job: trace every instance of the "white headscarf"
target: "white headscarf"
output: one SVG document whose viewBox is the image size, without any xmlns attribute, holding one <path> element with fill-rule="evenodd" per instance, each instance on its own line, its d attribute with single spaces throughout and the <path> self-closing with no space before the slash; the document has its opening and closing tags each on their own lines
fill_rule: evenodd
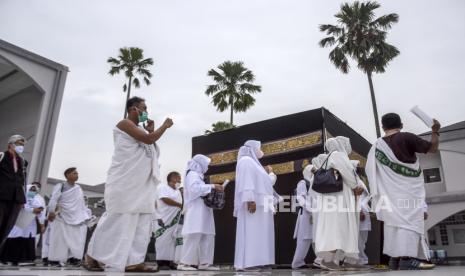
<svg viewBox="0 0 465 276">
<path fill-rule="evenodd" d="M 210 158 L 206 156 L 201 154 L 197 154 L 189 161 L 187 167 L 187 171 L 193 171 L 198 173 L 203 176 L 207 171 L 211 160 Z"/>
<path fill-rule="evenodd" d="M 26 142 L 26 140 L 23 136 L 19 135 L 15 135 L 11 136 L 8 140 L 8 144 L 13 144 L 17 142 L 17 141 L 24 140 L 22 141 Z"/>
<path fill-rule="evenodd" d="M 350 161 L 354 167 L 354 169 L 357 169 L 358 165 L 359 167 L 360 161 L 358 160 L 350 160 Z"/>
<path fill-rule="evenodd" d="M 345 153 L 348 155 L 352 152 L 352 148 L 350 143 L 350 139 L 346 137 L 342 136 L 340 136 L 333 138 L 329 138 L 326 142 L 325 146 L 328 151 L 331 152 L 335 151 Z"/>
<path fill-rule="evenodd" d="M 310 182 L 311 182 L 313 175 L 312 169 L 315 167 L 312 165 L 308 165 L 304 168 L 303 173 L 303 175 L 304 179 Z"/>
<path fill-rule="evenodd" d="M 242 157 L 246 156 L 250 157 L 259 164 L 260 164 L 257 155 L 261 150 L 261 143 L 260 141 L 252 140 L 248 140 L 239 150 L 237 160 L 241 159 Z"/>
<path fill-rule="evenodd" d="M 323 165 L 323 164 L 327 158 L 327 154 L 319 154 L 318 156 L 312 159 L 312 164 L 316 169 L 320 169 Z"/>
</svg>

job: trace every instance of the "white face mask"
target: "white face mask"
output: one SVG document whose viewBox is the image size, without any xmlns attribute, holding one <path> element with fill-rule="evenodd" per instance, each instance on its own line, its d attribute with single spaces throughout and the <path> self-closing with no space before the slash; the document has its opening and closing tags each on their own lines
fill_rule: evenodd
<svg viewBox="0 0 465 276">
<path fill-rule="evenodd" d="M 19 145 L 15 145 L 15 152 L 19 154 L 22 154 L 24 151 L 24 146 Z"/>
<path fill-rule="evenodd" d="M 177 182 L 176 184 L 175 182 L 175 188 L 178 189 L 181 187 L 181 183 Z"/>
<path fill-rule="evenodd" d="M 258 150 L 258 152 L 256 152 L 256 155 L 258 159 L 261 159 L 264 155 L 263 151 L 262 150 Z"/>
</svg>

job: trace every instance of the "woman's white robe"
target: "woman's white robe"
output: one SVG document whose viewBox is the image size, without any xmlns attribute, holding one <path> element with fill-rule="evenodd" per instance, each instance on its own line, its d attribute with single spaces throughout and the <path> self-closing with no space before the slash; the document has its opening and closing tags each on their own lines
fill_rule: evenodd
<svg viewBox="0 0 465 276">
<path fill-rule="evenodd" d="M 317 254 L 338 250 L 346 257 L 358 259 L 358 252 L 359 220 L 355 197 L 352 190 L 358 185 L 353 166 L 346 153 L 336 151 L 331 154 L 328 160 L 327 169 L 332 168 L 338 170 L 343 179 L 343 190 L 339 192 L 327 194 L 317 194 L 318 221 L 317 221 L 315 237 L 315 250 Z M 335 209 L 325 207 L 332 207 L 327 202 L 334 202 Z M 339 206 L 343 208 L 340 211 Z"/>
<path fill-rule="evenodd" d="M 248 156 L 244 156 L 238 161 L 236 170 L 235 191 L 235 207 L 234 214 L 237 218 L 235 254 L 234 267 L 237 269 L 241 269 L 258 266 L 270 265 L 275 263 L 274 208 L 273 204 L 274 198 L 274 193 L 273 186 L 276 181 L 276 175 L 267 173 L 255 160 Z M 247 202 L 255 202 L 257 207 L 255 213 L 251 214 L 247 209 Z"/>
<path fill-rule="evenodd" d="M 311 214 L 312 206 L 312 197 L 310 193 L 311 188 L 309 187 L 307 190 L 307 185 L 305 180 L 301 180 L 297 185 L 296 191 L 297 201 L 299 205 L 302 209 L 299 210 L 298 216 L 296 222 L 294 234 L 294 239 L 296 239 L 296 247 L 295 252 L 292 263 L 292 268 L 297 268 L 301 266 L 305 265 L 305 258 L 310 248 L 311 243 L 313 239 L 313 233 L 312 212 Z"/>
<path fill-rule="evenodd" d="M 33 209 L 41 207 L 45 209 L 41 213 L 36 215 L 36 219 L 32 220 L 30 224 L 26 228 L 22 229 L 15 225 L 9 233 L 8 238 L 15 238 L 19 237 L 28 238 L 35 238 L 37 234 L 37 220 L 40 224 L 44 224 L 46 211 L 45 210 L 46 207 L 43 201 L 41 200 L 40 195 L 37 195 L 33 198 L 27 198 L 27 201 L 23 209 L 27 212 L 33 213 Z"/>
<path fill-rule="evenodd" d="M 215 185 L 205 183 L 201 173 L 194 171 L 190 171 L 187 175 L 184 184 L 184 195 L 185 209 L 184 224 L 182 228 L 183 242 L 182 256 L 180 262 L 187 265 L 212 264 L 213 259 L 215 228 L 213 210 L 205 205 L 202 196 L 209 194 Z"/>
</svg>

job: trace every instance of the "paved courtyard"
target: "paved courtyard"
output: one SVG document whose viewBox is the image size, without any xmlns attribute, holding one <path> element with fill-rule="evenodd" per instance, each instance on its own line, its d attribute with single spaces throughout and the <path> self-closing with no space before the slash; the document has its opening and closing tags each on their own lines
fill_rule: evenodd
<svg viewBox="0 0 465 276">
<path fill-rule="evenodd" d="M 231 270 L 224 270 L 217 272 L 206 272 L 202 271 L 194 272 L 172 271 L 161 271 L 157 273 L 150 274 L 146 273 L 128 273 L 106 272 L 89 272 L 81 269 L 69 268 L 51 268 L 43 267 L 19 268 L 5 267 L 0 267 L 0 275 L 35 276 L 72 276 L 97 275 L 101 276 L 124 275 L 204 275 L 268 275 L 284 275 L 296 276 L 313 275 L 368 275 L 373 276 L 377 275 L 390 276 L 398 276 L 402 275 L 417 276 L 434 276 L 438 275 L 443 276 L 461 276 L 465 275 L 465 266 L 442 266 L 430 271 L 378 271 L 374 270 L 361 272 L 330 272 L 318 270 L 308 270 L 296 271 L 285 269 L 280 269 L 264 272 L 242 273 L 237 273 Z"/>
</svg>

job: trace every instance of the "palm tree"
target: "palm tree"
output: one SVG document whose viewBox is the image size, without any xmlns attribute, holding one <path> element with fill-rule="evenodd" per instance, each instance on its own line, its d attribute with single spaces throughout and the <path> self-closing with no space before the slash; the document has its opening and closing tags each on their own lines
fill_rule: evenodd
<svg viewBox="0 0 465 276">
<path fill-rule="evenodd" d="M 350 67 L 348 57 L 356 61 L 357 67 L 367 75 L 368 79 L 376 128 L 377 137 L 381 136 L 379 124 L 378 114 L 372 78 L 372 73 L 381 73 L 385 72 L 388 63 L 400 53 L 396 47 L 386 42 L 387 32 L 393 24 L 398 22 L 399 16 L 394 13 L 385 15 L 375 18 L 374 11 L 381 6 L 379 3 L 370 1 L 361 3 L 357 1 L 350 3 L 345 3 L 341 5 L 341 9 L 335 16 L 337 19 L 337 25 L 325 24 L 319 26 L 321 32 L 325 32 L 328 36 L 322 39 L 319 43 L 321 47 L 330 47 L 335 45 L 329 54 L 330 61 L 340 70 L 344 73 L 348 73 Z"/>
<path fill-rule="evenodd" d="M 207 130 L 206 129 L 205 134 L 210 134 L 212 133 L 221 131 L 237 127 L 235 125 L 231 124 L 228 122 L 223 121 L 219 121 L 213 124 L 212 125 L 212 130 Z"/>
<path fill-rule="evenodd" d="M 234 112 L 244 112 L 254 105 L 255 101 L 254 97 L 250 94 L 261 92 L 261 87 L 253 84 L 255 77 L 252 71 L 244 67 L 243 62 L 236 62 L 226 61 L 218 66 L 219 71 L 212 69 L 208 71 L 208 76 L 211 76 L 216 83 L 208 86 L 205 92 L 208 96 L 213 95 L 212 103 L 221 113 L 230 107 L 230 124 L 233 125 L 233 116 Z"/>
<path fill-rule="evenodd" d="M 150 85 L 151 84 L 150 80 L 153 74 L 149 71 L 148 67 L 154 63 L 152 58 L 144 58 L 143 49 L 135 47 L 131 47 L 129 48 L 125 47 L 119 49 L 119 56 L 116 58 L 111 57 L 106 60 L 111 66 L 109 74 L 113 76 L 123 71 L 127 79 L 127 83 L 123 84 L 123 91 L 127 93 L 126 101 L 130 98 L 132 83 L 135 88 L 140 88 L 140 82 L 139 78 L 142 78 L 146 85 Z M 124 113 L 124 119 L 127 115 L 126 107 Z"/>
</svg>

